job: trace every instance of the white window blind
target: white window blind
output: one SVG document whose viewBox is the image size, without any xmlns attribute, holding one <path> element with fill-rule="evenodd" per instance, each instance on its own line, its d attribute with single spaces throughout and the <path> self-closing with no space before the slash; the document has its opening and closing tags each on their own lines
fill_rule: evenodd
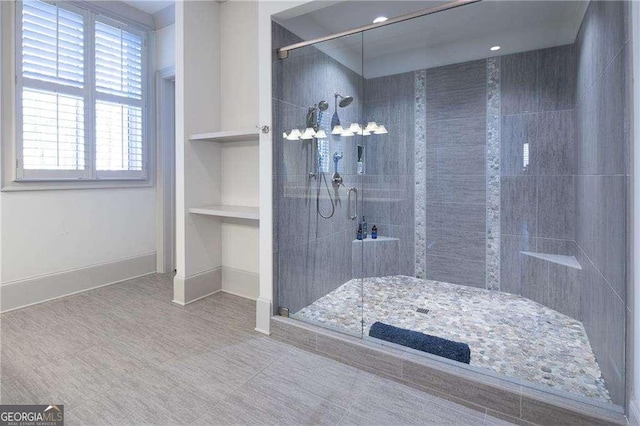
<svg viewBox="0 0 640 426">
<path fill-rule="evenodd" d="M 143 32 L 65 2 L 25 0 L 18 5 L 20 24 L 20 59 L 17 64 L 18 80 L 18 144 L 17 179 L 146 179 L 145 108 L 145 36 Z"/>
<path fill-rule="evenodd" d="M 23 93 L 23 168 L 30 170 L 83 170 L 85 165 L 84 136 L 84 102 L 82 98 L 24 88 Z"/>
<path fill-rule="evenodd" d="M 25 1 L 23 5 L 22 60 L 23 77 L 78 87 L 83 87 L 84 79 L 84 27 L 83 16 L 41 1 Z"/>
<path fill-rule="evenodd" d="M 95 51 L 96 55 L 95 61 L 96 65 L 96 87 L 98 92 L 116 95 L 140 100 L 142 96 L 142 37 L 96 21 L 95 37 L 96 43 Z"/>
<path fill-rule="evenodd" d="M 137 171 L 143 169 L 142 94 L 142 55 L 143 41 L 141 36 L 123 30 L 97 21 L 95 27 L 96 107 L 96 159 L 97 171 L 116 171 L 120 170 Z"/>
</svg>

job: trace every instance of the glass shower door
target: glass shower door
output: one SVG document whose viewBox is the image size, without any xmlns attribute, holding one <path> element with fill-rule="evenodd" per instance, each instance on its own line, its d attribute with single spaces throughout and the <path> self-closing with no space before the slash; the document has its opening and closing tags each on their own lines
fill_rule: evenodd
<svg viewBox="0 0 640 426">
<path fill-rule="evenodd" d="M 414 245 L 415 226 L 414 209 L 415 127 L 425 124 L 418 117 L 417 104 L 421 99 L 416 97 L 416 86 L 422 81 L 420 72 L 406 72 L 407 64 L 393 59 L 398 49 L 393 40 L 402 24 L 397 24 L 368 31 L 363 34 L 364 98 L 363 106 L 362 171 L 363 192 L 362 197 L 363 208 L 359 220 L 363 229 L 363 334 L 368 337 L 371 326 L 377 322 L 406 328 L 406 320 L 414 314 L 406 315 L 408 306 L 413 306 L 415 297 L 424 296 L 424 292 L 409 292 L 410 280 L 416 276 Z M 426 49 L 421 49 L 416 67 L 423 66 Z M 412 26 L 419 25 L 425 18 L 416 18 Z"/>
<path fill-rule="evenodd" d="M 362 180 L 358 170 L 358 148 L 361 144 L 362 131 L 357 128 L 361 121 L 363 81 L 362 72 L 362 34 L 352 36 L 293 50 L 286 59 L 274 59 L 274 130 L 277 137 L 274 162 L 274 200 L 276 205 L 274 223 L 276 231 L 275 264 L 278 311 L 294 318 L 357 336 L 362 336 L 362 246 L 356 243 L 358 218 L 362 211 Z M 274 48 L 300 41 L 296 36 L 274 23 Z"/>
</svg>

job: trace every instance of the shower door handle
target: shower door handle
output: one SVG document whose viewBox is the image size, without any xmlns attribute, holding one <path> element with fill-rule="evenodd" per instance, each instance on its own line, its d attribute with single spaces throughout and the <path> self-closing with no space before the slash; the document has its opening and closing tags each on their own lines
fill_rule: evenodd
<svg viewBox="0 0 640 426">
<path fill-rule="evenodd" d="M 352 187 L 348 189 L 348 201 L 347 199 L 348 207 L 348 211 L 349 219 L 352 220 L 356 220 L 358 216 L 358 193 L 356 187 Z M 354 192 L 355 194 L 355 214 L 351 216 L 351 193 Z"/>
</svg>

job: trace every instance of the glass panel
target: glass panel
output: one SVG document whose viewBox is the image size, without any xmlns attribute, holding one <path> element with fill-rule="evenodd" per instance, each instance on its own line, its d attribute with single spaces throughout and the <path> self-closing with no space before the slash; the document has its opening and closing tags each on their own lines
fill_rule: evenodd
<svg viewBox="0 0 640 426">
<path fill-rule="evenodd" d="M 356 128 L 361 122 L 363 81 L 362 72 L 362 35 L 358 34 L 292 51 L 286 60 L 274 59 L 273 105 L 274 117 L 274 227 L 277 231 L 275 242 L 277 309 L 286 309 L 290 316 L 358 336 L 362 335 L 362 244 L 356 244 L 357 218 L 362 209 L 362 181 L 357 172 L 358 146 L 362 144 L 362 132 Z M 300 40 L 293 34 L 274 23 L 274 49 Z"/>
<path fill-rule="evenodd" d="M 347 118 L 360 124 L 363 135 L 344 146 L 343 168 L 354 175 L 360 201 L 357 221 L 344 221 L 348 241 L 360 227 L 363 241 L 349 242 L 358 254 L 350 259 L 362 299 L 357 301 L 348 284 L 336 285 L 326 265 L 335 269 L 334 244 L 314 245 L 311 257 L 304 231 L 316 237 L 329 226 L 313 208 L 313 197 L 297 205 L 283 197 L 298 160 L 308 161 L 309 152 L 280 143 L 276 147 L 278 239 L 278 300 L 283 301 L 292 294 L 305 294 L 303 319 L 350 331 L 355 306 L 362 314 L 360 331 L 367 343 L 389 345 L 436 360 L 451 359 L 462 369 L 470 369 L 529 388 L 604 406 L 625 404 L 625 318 L 627 310 L 627 187 L 629 179 L 629 51 L 623 31 L 629 10 L 625 2 L 501 2 L 482 2 L 364 32 L 361 41 L 362 72 L 357 72 L 361 115 Z M 337 49 L 321 65 L 303 49 L 276 63 L 276 90 L 288 95 L 274 100 L 277 120 L 287 120 L 286 109 L 293 109 L 297 118 L 319 99 L 313 90 L 338 79 L 332 60 L 347 64 L 359 55 Z M 284 23 L 310 40 L 321 27 L 342 30 L 369 22 L 377 15 L 354 14 L 345 1 Z M 417 2 L 379 2 L 377 6 L 397 11 L 415 6 Z M 300 41 L 277 26 L 275 31 L 283 45 Z M 341 119 L 360 110 L 336 107 Z M 314 46 L 328 53 L 338 41 Z M 325 158 L 337 149 L 320 146 Z M 294 211 L 305 212 L 305 222 L 299 223 Z M 297 172 L 306 178 L 309 167 Z M 345 137 L 330 143 L 344 143 Z"/>
<path fill-rule="evenodd" d="M 569 2 L 483 2 L 365 32 L 363 36 L 364 120 L 384 124 L 389 133 L 364 137 L 363 214 L 370 232 L 375 225 L 378 238 L 364 240 L 363 325 L 365 338 L 377 343 L 407 345 L 426 357 L 448 358 L 543 391 L 600 403 L 624 403 L 624 345 L 625 313 L 624 293 L 625 177 L 590 177 L 593 144 L 597 133 L 587 122 L 601 120 L 614 133 L 610 149 L 621 150 L 620 162 L 612 162 L 606 172 L 629 173 L 625 167 L 627 123 L 612 116 L 593 117 L 591 112 L 610 101 L 610 110 L 623 111 L 628 91 L 609 93 L 604 87 L 624 86 L 624 77 L 613 71 L 592 89 L 579 76 L 591 66 L 577 55 L 605 55 L 578 34 L 585 6 Z M 601 13 L 612 13 L 622 26 L 624 15 L 620 6 L 609 5 L 609 12 L 588 9 L 586 19 L 598 20 Z M 589 232 L 603 232 L 609 225 L 620 239 L 592 241 Z M 609 260 L 598 266 L 600 249 L 610 252 Z M 592 28 L 583 26 L 583 37 L 591 37 Z M 562 21 L 538 18 L 565 15 Z M 618 284 L 607 285 L 607 272 Z M 528 31 L 516 31 L 526 22 Z"/>
</svg>

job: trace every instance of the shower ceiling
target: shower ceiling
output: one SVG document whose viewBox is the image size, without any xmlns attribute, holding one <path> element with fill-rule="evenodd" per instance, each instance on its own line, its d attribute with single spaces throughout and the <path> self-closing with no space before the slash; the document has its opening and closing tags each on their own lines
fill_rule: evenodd
<svg viewBox="0 0 640 426">
<path fill-rule="evenodd" d="M 353 36 L 319 44 L 318 48 L 366 78 L 370 78 L 480 59 L 494 55 L 489 49 L 496 44 L 501 46 L 500 55 L 532 50 L 573 43 L 586 9 L 587 1 L 517 1 L 501 0 L 497 1 L 484 1 L 426 17 L 407 21 L 399 25 L 392 25 L 367 32 L 362 36 Z M 280 24 L 303 39 L 307 40 L 368 24 L 378 15 L 393 17 L 438 5 L 446 2 L 419 1 L 344 1 L 339 3 L 329 2 L 327 7 L 288 19 L 278 20 Z"/>
</svg>

